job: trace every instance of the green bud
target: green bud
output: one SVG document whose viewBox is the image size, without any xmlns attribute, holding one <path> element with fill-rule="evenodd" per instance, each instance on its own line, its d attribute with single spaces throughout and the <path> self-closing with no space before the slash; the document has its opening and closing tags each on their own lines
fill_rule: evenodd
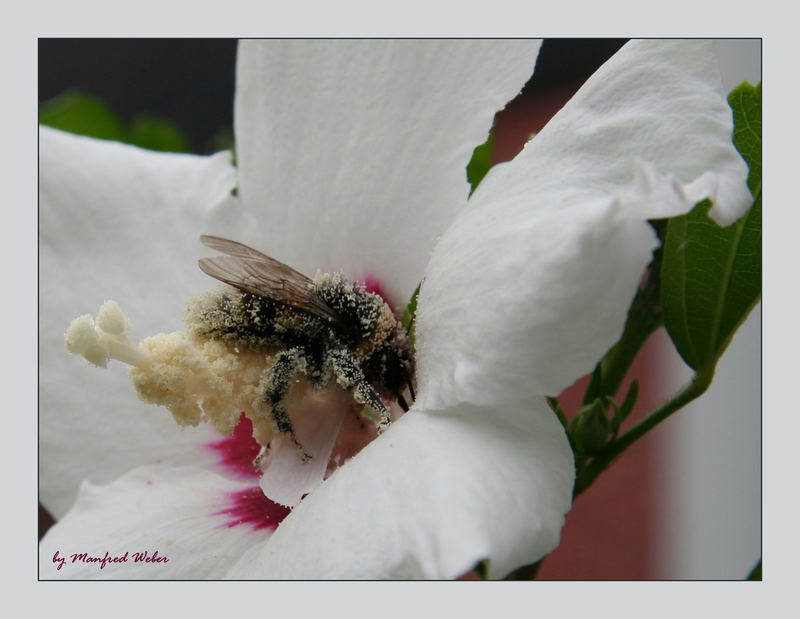
<svg viewBox="0 0 800 619">
<path fill-rule="evenodd" d="M 593 454 L 605 447 L 609 438 L 613 432 L 612 424 L 606 415 L 604 403 L 601 399 L 597 399 L 582 408 L 570 421 L 567 429 L 573 446 L 579 451 L 586 454 Z"/>
</svg>

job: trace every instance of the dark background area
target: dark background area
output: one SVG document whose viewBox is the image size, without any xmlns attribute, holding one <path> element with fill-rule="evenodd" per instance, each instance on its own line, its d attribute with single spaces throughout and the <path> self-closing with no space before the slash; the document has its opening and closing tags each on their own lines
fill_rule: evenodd
<svg viewBox="0 0 800 619">
<path fill-rule="evenodd" d="M 68 90 L 80 90 L 99 97 L 126 123 L 130 123 L 135 116 L 142 113 L 174 121 L 188 139 L 195 153 L 208 153 L 214 137 L 224 130 L 232 128 L 236 45 L 235 39 L 39 39 L 39 58 L 38 101 L 46 101 Z"/>
<path fill-rule="evenodd" d="M 127 124 L 140 113 L 176 122 L 188 140 L 194 152 L 207 153 L 214 149 L 212 140 L 222 131 L 232 129 L 235 74 L 236 39 L 39 39 L 38 102 L 47 101 L 68 90 L 80 90 L 100 98 Z M 580 84 L 625 42 L 620 39 L 547 39 L 542 48 L 537 65 L 536 78 L 527 84 L 517 105 L 522 105 L 545 92 L 564 85 Z M 499 160 L 508 158 L 508 153 L 502 152 Z"/>
</svg>

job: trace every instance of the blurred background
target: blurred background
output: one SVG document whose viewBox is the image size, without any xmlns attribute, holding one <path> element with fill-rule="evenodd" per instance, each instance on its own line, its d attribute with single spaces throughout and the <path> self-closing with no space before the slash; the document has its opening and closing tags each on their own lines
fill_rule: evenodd
<svg viewBox="0 0 800 619">
<path fill-rule="evenodd" d="M 544 579 L 582 580 L 695 579 L 740 579 L 746 577 L 761 556 L 761 341 L 759 305 L 739 332 L 721 361 L 713 387 L 696 403 L 672 417 L 627 451 L 587 492 L 580 496 L 567 518 L 560 547 L 545 559 L 537 577 Z M 206 154 L 232 147 L 236 41 L 229 39 L 39 39 L 39 120 L 43 124 L 105 139 L 125 141 L 150 149 Z M 540 52 L 535 76 L 496 118 L 490 141 L 474 157 L 469 176 L 478 179 L 489 165 L 511 159 L 601 64 L 625 43 L 624 39 L 547 39 Z M 640 355 L 628 379 L 640 378 L 640 398 L 629 424 L 676 392 L 691 376 L 662 329 L 654 334 Z M 744 79 L 756 84 L 761 76 L 761 41 L 753 39 L 718 41 L 723 78 L 728 91 Z M 586 377 L 560 398 L 569 414 L 576 412 L 587 384 Z M 40 507 L 40 537 L 53 521 Z"/>
</svg>

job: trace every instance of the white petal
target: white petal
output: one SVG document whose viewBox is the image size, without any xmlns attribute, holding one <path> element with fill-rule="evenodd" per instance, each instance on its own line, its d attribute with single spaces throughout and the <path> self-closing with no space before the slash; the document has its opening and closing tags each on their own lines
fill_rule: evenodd
<svg viewBox="0 0 800 619">
<path fill-rule="evenodd" d="M 153 461 L 186 462 L 196 454 L 195 444 L 210 439 L 212 434 L 189 430 L 180 432 L 167 411 L 139 403 L 122 364 L 111 363 L 108 371 L 89 366 L 84 360 L 66 352 L 63 334 L 73 317 L 96 312 L 105 299 L 116 299 L 133 322 L 132 339 L 180 328 L 184 299 L 215 284 L 196 267 L 196 259 L 204 251 L 197 236 L 223 220 L 248 225 L 245 217 L 234 218 L 237 206 L 227 200 L 235 180 L 227 152 L 208 157 L 156 153 L 40 128 L 40 311 L 39 315 L 41 494 L 45 506 L 58 518 L 72 503 L 82 478 L 101 484 L 140 464 Z"/>
<path fill-rule="evenodd" d="M 486 139 L 495 112 L 516 95 L 533 71 L 539 41 L 483 40 L 327 40 L 245 41 L 239 47 L 235 120 L 240 195 L 261 226 L 248 239 L 261 250 L 311 275 L 318 269 L 343 271 L 353 279 L 377 278 L 395 304 L 404 306 L 419 282 L 431 247 L 468 196 L 465 168 L 475 147 Z"/>
<path fill-rule="evenodd" d="M 348 401 L 343 401 L 339 407 L 328 407 L 302 415 L 298 421 L 295 414 L 294 430 L 299 442 L 310 457 L 310 461 L 303 462 L 295 446 L 286 438 L 280 436 L 272 441 L 270 447 L 271 462 L 261 478 L 260 485 L 265 495 L 281 505 L 293 506 L 300 502 L 301 498 L 321 483 L 326 472 L 331 452 L 335 443 L 352 398 L 349 393 L 342 392 Z"/>
<path fill-rule="evenodd" d="M 228 574 L 230 578 L 353 578 L 452 579 L 470 570 L 478 561 L 489 558 L 489 577 L 501 577 L 517 567 L 540 558 L 556 546 L 565 513 L 570 506 L 573 477 L 572 454 L 561 426 L 544 402 L 538 400 L 521 410 L 468 407 L 444 413 L 410 412 L 334 474 L 295 508 L 260 552 L 252 551 Z"/>
<path fill-rule="evenodd" d="M 186 579 L 219 578 L 252 546 L 269 537 L 274 529 L 265 519 L 250 518 L 251 513 L 258 514 L 258 510 L 249 510 L 241 502 L 253 485 L 227 479 L 194 467 L 151 466 L 139 468 L 106 486 L 82 485 L 78 501 L 69 513 L 49 531 L 40 543 L 40 578 L 85 579 L 98 578 L 121 579 Z M 71 561 L 73 553 L 103 558 L 107 552 L 110 557 L 123 557 L 127 552 L 127 560 L 105 564 L 102 570 L 98 562 Z M 134 554 L 146 552 L 151 557 L 155 554 L 168 560 L 155 562 L 135 561 Z M 56 553 L 67 560 L 58 570 L 59 562 L 54 560 Z"/>
<path fill-rule="evenodd" d="M 522 204 L 502 209 L 503 216 L 495 215 L 491 205 L 468 211 L 443 238 L 431 262 L 420 294 L 417 317 L 418 403 L 424 407 L 440 407 L 465 402 L 487 405 L 493 402 L 510 403 L 539 394 L 555 395 L 589 370 L 622 333 L 626 313 L 657 240 L 645 222 L 629 218 L 614 202 L 599 202 L 532 210 Z"/>
<path fill-rule="evenodd" d="M 753 203 L 746 185 L 747 167 L 732 144 L 732 114 L 722 89 L 715 49 L 712 41 L 692 40 L 632 40 L 598 70 L 515 159 L 523 169 L 499 165 L 483 182 L 478 191 L 491 195 L 543 191 L 560 187 L 569 194 L 565 198 L 579 199 L 584 195 L 617 195 L 622 206 L 649 220 L 684 213 L 700 200 L 709 196 L 715 204 L 712 214 L 723 226 L 735 220 Z M 536 200 L 531 207 L 541 207 L 542 201 Z"/>
<path fill-rule="evenodd" d="M 752 201 L 744 183 L 748 169 L 731 144 L 731 113 L 720 90 L 712 46 L 703 41 L 634 41 L 603 66 L 512 162 L 496 166 L 482 182 L 465 211 L 443 237 L 433 254 L 419 299 L 417 352 L 420 401 L 427 407 L 438 408 L 464 401 L 473 403 L 508 402 L 537 393 L 555 395 L 592 367 L 621 334 L 628 308 L 656 241 L 643 220 L 687 211 L 701 198 L 711 195 L 720 213 L 736 216 Z"/>
</svg>

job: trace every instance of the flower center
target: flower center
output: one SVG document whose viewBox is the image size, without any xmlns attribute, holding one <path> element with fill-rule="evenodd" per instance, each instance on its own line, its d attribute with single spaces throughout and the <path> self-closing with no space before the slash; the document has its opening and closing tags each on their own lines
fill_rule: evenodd
<svg viewBox="0 0 800 619">
<path fill-rule="evenodd" d="M 131 323 L 114 301 L 105 302 L 95 321 L 88 315 L 75 319 L 66 334 L 68 349 L 103 367 L 111 357 L 131 364 L 130 377 L 141 400 L 167 408 L 180 426 L 196 426 L 201 420 L 211 424 L 224 436 L 232 436 L 225 466 L 249 477 L 255 467 L 262 472 L 261 486 L 267 496 L 285 505 L 294 505 L 313 486 L 357 453 L 403 411 L 393 401 L 405 402 L 402 393 L 413 377 L 413 364 L 405 331 L 381 296 L 335 276 L 320 276 L 313 281 L 317 294 L 331 310 L 332 318 L 280 304 L 270 299 L 236 291 L 218 291 L 196 296 L 187 302 L 187 332 L 162 333 L 145 339 L 137 347 L 126 336 Z M 381 289 L 376 279 L 372 287 Z"/>
<path fill-rule="evenodd" d="M 269 529 L 274 530 L 287 515 L 291 512 L 291 508 L 285 507 L 267 499 L 259 487 L 255 486 L 242 491 L 229 493 L 230 507 L 215 513 L 211 515 L 225 514 L 230 518 L 226 524 L 227 528 L 243 524 L 250 525 L 254 530 Z"/>
<path fill-rule="evenodd" d="M 217 464 L 230 475 L 238 479 L 249 480 L 257 479 L 261 474 L 261 470 L 256 466 L 255 461 L 262 448 L 253 437 L 253 426 L 251 420 L 242 413 L 239 422 L 231 435 L 222 438 L 207 445 L 207 449 L 218 457 Z"/>
</svg>

